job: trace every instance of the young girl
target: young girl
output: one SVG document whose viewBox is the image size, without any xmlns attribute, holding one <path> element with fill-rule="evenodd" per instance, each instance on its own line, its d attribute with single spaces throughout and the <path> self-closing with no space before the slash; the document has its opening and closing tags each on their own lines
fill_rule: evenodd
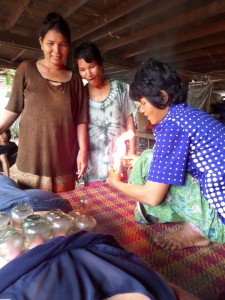
<svg viewBox="0 0 225 300">
<path fill-rule="evenodd" d="M 88 166 L 84 178 L 86 182 L 90 182 L 105 181 L 108 174 L 108 169 L 112 166 L 113 160 L 112 154 L 115 150 L 115 141 L 124 131 L 131 130 L 134 132 L 134 125 L 133 114 L 136 108 L 133 102 L 130 100 L 128 86 L 126 83 L 119 80 L 108 80 L 103 74 L 103 59 L 99 50 L 95 44 L 91 43 L 82 43 L 75 51 L 75 57 L 80 76 L 88 82 L 86 88 L 88 89 L 89 97 L 89 104 L 90 122 L 88 126 L 89 136 L 90 142 L 88 156 Z M 135 138 L 131 138 L 129 145 L 129 153 L 131 154 L 135 153 Z"/>
<path fill-rule="evenodd" d="M 4 147 L 0 147 L 0 161 L 1 161 L 4 174 L 6 176 L 10 177 L 9 163 L 8 158 L 7 150 L 4 150 Z M 8 129 L 0 135 L 0 146 L 4 146 L 8 145 L 11 138 L 11 133 L 9 129 Z"/>
</svg>

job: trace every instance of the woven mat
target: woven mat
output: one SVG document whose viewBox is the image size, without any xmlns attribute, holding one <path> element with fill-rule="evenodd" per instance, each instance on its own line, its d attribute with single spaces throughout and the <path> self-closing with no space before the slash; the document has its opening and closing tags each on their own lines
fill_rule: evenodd
<svg viewBox="0 0 225 300">
<path fill-rule="evenodd" d="M 165 224 L 143 225 L 136 223 L 134 219 L 134 211 L 135 203 L 106 184 L 102 184 L 94 188 L 92 187 L 81 188 L 70 192 L 59 194 L 63 197 L 69 199 L 74 209 L 81 209 L 79 199 L 83 196 L 88 197 L 89 201 L 87 207 L 87 212 L 95 217 L 98 223 L 96 231 L 112 234 L 125 249 L 136 254 L 144 260 L 151 268 L 159 273 L 166 279 L 180 286 L 204 300 L 218 300 L 220 295 L 225 289 L 225 245 L 212 244 L 206 247 L 199 247 L 173 251 L 173 252 L 163 250 L 153 243 L 151 237 L 157 233 L 163 233 L 167 229 L 176 230 L 176 224 Z"/>
</svg>

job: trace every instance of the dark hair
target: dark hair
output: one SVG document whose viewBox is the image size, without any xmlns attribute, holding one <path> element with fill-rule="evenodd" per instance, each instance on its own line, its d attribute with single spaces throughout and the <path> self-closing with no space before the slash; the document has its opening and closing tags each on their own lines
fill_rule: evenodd
<svg viewBox="0 0 225 300">
<path fill-rule="evenodd" d="M 90 42 L 84 42 L 74 50 L 74 58 L 77 65 L 77 60 L 79 59 L 83 59 L 88 63 L 92 63 L 90 62 L 95 61 L 98 65 L 102 67 L 104 62 L 104 60 L 98 47 L 94 43 Z"/>
<path fill-rule="evenodd" d="M 8 143 L 9 142 L 11 138 L 11 133 L 10 129 L 8 129 L 3 132 L 6 136 L 7 138 Z"/>
<path fill-rule="evenodd" d="M 168 65 L 151 58 L 142 64 L 136 72 L 133 81 L 130 86 L 130 97 L 135 101 L 139 101 L 143 97 L 147 99 L 154 107 L 160 108 L 164 108 L 168 105 L 174 104 L 185 103 L 186 101 L 186 93 L 182 86 L 182 82 L 181 79 L 176 72 Z M 168 101 L 165 102 L 164 98 L 161 91 L 167 92 L 168 96 Z"/>
<path fill-rule="evenodd" d="M 53 29 L 60 33 L 66 38 L 68 43 L 70 44 L 71 40 L 70 34 L 70 30 L 68 24 L 65 20 L 60 14 L 53 12 L 51 13 L 50 13 L 46 16 L 40 29 L 39 37 L 42 39 L 44 38 L 48 31 Z"/>
</svg>

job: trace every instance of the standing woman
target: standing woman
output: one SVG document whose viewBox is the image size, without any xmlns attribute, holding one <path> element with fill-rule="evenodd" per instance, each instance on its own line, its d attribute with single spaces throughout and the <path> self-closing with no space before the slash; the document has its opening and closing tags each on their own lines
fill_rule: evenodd
<svg viewBox="0 0 225 300">
<path fill-rule="evenodd" d="M 19 131 L 19 149 L 16 163 L 18 170 L 18 183 L 21 188 L 38 188 L 55 192 L 61 192 L 73 190 L 77 172 L 79 178 L 85 172 L 87 164 L 86 156 L 87 152 L 87 132 L 88 110 L 88 99 L 83 88 L 82 82 L 77 74 L 74 73 L 65 66 L 70 46 L 70 31 L 68 25 L 61 15 L 54 13 L 50 13 L 46 17 L 40 30 L 40 35 L 39 39 L 44 58 L 36 61 L 23 61 L 17 69 L 10 99 L 5 109 L 0 118 L 0 133 L 9 128 L 19 115 L 21 115 Z"/>
<path fill-rule="evenodd" d="M 108 171 L 113 162 L 113 154 L 115 150 L 115 141 L 122 133 L 128 130 L 132 130 L 134 133 L 134 126 L 133 113 L 135 110 L 135 105 L 130 99 L 128 86 L 126 83 L 119 80 L 110 80 L 104 77 L 103 72 L 103 59 L 97 46 L 93 43 L 89 42 L 85 42 L 75 49 L 75 57 L 79 73 L 83 79 L 87 80 L 88 83 L 86 87 L 89 94 L 89 104 L 90 122 L 88 127 L 90 143 L 88 155 L 88 167 L 84 177 L 85 182 L 92 182 L 105 181 L 108 175 Z M 132 138 L 129 142 L 129 154 L 135 154 L 135 138 Z"/>
</svg>

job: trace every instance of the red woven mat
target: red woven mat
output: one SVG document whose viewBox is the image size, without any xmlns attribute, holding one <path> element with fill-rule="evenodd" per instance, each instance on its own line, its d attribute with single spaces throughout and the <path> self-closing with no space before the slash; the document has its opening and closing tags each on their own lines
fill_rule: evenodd
<svg viewBox="0 0 225 300">
<path fill-rule="evenodd" d="M 176 224 L 165 224 L 143 225 L 137 223 L 134 219 L 134 212 L 135 202 L 129 199 L 106 184 L 102 184 L 95 187 L 88 187 L 65 193 L 59 194 L 63 197 L 69 199 L 74 209 L 81 209 L 79 199 L 83 196 L 89 197 L 89 201 L 87 207 L 87 212 L 96 218 L 98 225 L 95 231 L 112 234 L 125 249 L 136 254 L 140 257 L 153 269 L 159 273 L 166 279 L 174 283 L 195 294 L 203 300 L 217 300 L 219 296 L 225 289 L 225 245 L 212 244 L 206 247 L 200 247 L 192 248 L 170 252 L 160 248 L 153 243 L 151 238 L 154 234 L 165 231 L 167 228 L 176 229 Z"/>
</svg>

